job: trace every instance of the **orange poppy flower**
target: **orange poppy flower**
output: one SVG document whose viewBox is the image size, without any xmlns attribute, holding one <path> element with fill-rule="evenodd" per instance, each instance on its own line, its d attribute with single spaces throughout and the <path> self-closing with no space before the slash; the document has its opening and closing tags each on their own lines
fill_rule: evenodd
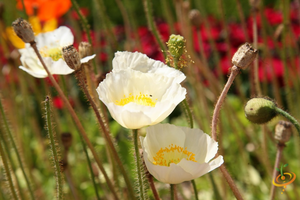
<svg viewBox="0 0 300 200">
<path fill-rule="evenodd" d="M 42 21 L 46 21 L 51 19 L 60 17 L 61 16 L 67 12 L 71 6 L 71 1 L 69 0 L 24 0 L 24 4 L 26 9 L 26 13 L 30 16 L 34 15 L 34 8 L 37 8 L 37 14 L 38 18 Z M 17 0 L 17 8 L 21 10 L 23 9 L 22 3 L 21 0 Z"/>
</svg>

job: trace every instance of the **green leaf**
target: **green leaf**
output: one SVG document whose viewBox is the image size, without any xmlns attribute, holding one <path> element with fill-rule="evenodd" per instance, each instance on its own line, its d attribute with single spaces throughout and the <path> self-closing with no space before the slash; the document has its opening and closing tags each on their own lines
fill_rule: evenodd
<svg viewBox="0 0 300 200">
<path fill-rule="evenodd" d="M 286 164 L 282 167 L 284 167 L 288 166 L 288 164 Z"/>
<path fill-rule="evenodd" d="M 278 171 L 280 171 L 280 169 L 278 168 L 275 169 Z"/>
</svg>

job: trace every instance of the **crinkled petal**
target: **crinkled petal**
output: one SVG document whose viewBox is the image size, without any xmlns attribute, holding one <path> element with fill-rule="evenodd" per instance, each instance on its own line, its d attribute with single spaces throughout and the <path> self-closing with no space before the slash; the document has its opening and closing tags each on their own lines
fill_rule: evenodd
<svg viewBox="0 0 300 200">
<path fill-rule="evenodd" d="M 108 108 L 113 118 L 124 127 L 129 128 L 140 128 L 144 126 L 156 124 L 165 119 L 185 97 L 186 89 L 182 88 L 180 84 L 176 82 L 174 78 L 166 77 L 159 75 L 143 73 L 138 71 L 130 70 L 123 70 L 116 72 L 112 72 L 107 75 L 104 81 L 100 83 L 97 89 L 100 99 Z M 120 101 L 124 96 L 127 97 L 131 94 L 138 95 L 141 93 L 147 95 L 151 95 L 153 100 L 157 102 L 154 107 L 133 103 L 129 103 L 123 106 L 115 105 L 116 101 Z M 130 116 L 131 114 L 135 120 L 132 120 Z"/>
<path fill-rule="evenodd" d="M 180 71 L 170 67 L 159 61 L 154 60 L 147 57 L 146 55 L 139 52 L 128 52 L 124 51 L 126 52 L 116 52 L 113 61 L 113 71 L 115 71 L 131 69 L 145 73 L 151 73 L 163 75 L 167 77 L 171 77 L 175 78 L 176 82 L 180 83 L 186 78 L 184 74 Z"/>
<path fill-rule="evenodd" d="M 80 61 L 82 62 L 80 63 L 86 63 L 90 60 L 94 58 L 95 58 L 96 54 L 90 56 L 88 56 L 84 58 L 83 57 Z"/>
<path fill-rule="evenodd" d="M 51 47 L 61 47 L 69 45 L 74 43 L 74 37 L 71 31 L 68 27 L 64 26 L 60 26 L 59 28 L 51 32 L 42 33 L 36 36 L 37 47 L 40 49 L 44 48 L 46 46 L 50 48 Z"/>
</svg>

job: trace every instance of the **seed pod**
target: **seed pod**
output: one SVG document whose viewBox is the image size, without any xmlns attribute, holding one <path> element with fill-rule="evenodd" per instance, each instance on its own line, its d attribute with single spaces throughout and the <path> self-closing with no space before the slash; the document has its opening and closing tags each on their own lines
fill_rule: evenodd
<svg viewBox="0 0 300 200">
<path fill-rule="evenodd" d="M 75 49 L 73 45 L 69 45 L 62 48 L 63 56 L 65 61 L 70 68 L 76 70 L 80 69 L 81 65 L 81 60 L 80 62 L 79 54 L 76 49 Z"/>
<path fill-rule="evenodd" d="M 12 23 L 12 24 L 14 31 L 19 38 L 23 40 L 23 42 L 28 43 L 33 43 L 35 38 L 33 30 L 30 24 L 25 20 L 21 18 L 19 18 Z"/>
<path fill-rule="evenodd" d="M 250 65 L 253 61 L 255 58 L 257 54 L 257 50 L 252 48 L 252 46 L 248 43 L 246 43 L 240 47 L 234 55 L 232 59 L 232 64 L 242 69 L 244 69 Z"/>
<path fill-rule="evenodd" d="M 198 11 L 200 10 L 194 9 L 190 11 L 189 14 L 189 18 L 191 22 L 191 24 L 195 26 L 196 28 L 200 28 L 198 27 L 200 26 L 202 21 L 200 12 Z"/>
<path fill-rule="evenodd" d="M 279 143 L 283 143 L 283 144 L 287 142 L 290 138 L 292 133 L 291 126 L 292 124 L 290 122 L 284 121 L 279 121 L 275 128 L 275 133 L 274 137 Z"/>
<path fill-rule="evenodd" d="M 79 45 L 79 54 L 81 60 L 83 58 L 91 55 L 91 44 L 87 42 L 81 42 Z"/>
</svg>

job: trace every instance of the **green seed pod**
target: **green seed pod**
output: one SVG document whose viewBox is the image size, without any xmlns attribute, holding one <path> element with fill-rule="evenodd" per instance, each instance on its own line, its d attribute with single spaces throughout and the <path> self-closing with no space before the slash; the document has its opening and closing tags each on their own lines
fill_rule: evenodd
<svg viewBox="0 0 300 200">
<path fill-rule="evenodd" d="M 181 35 L 176 35 L 172 34 L 169 38 L 168 42 L 167 43 L 168 48 L 171 55 L 175 58 L 180 58 L 183 53 L 184 53 L 185 47 L 185 41 L 184 37 L 180 36 Z"/>
<path fill-rule="evenodd" d="M 272 101 L 267 99 L 261 98 L 254 98 L 250 100 L 249 100 L 246 105 L 244 109 L 246 118 L 250 121 L 254 123 L 261 124 L 269 122 L 272 119 L 277 115 L 276 110 L 276 104 Z"/>
</svg>

